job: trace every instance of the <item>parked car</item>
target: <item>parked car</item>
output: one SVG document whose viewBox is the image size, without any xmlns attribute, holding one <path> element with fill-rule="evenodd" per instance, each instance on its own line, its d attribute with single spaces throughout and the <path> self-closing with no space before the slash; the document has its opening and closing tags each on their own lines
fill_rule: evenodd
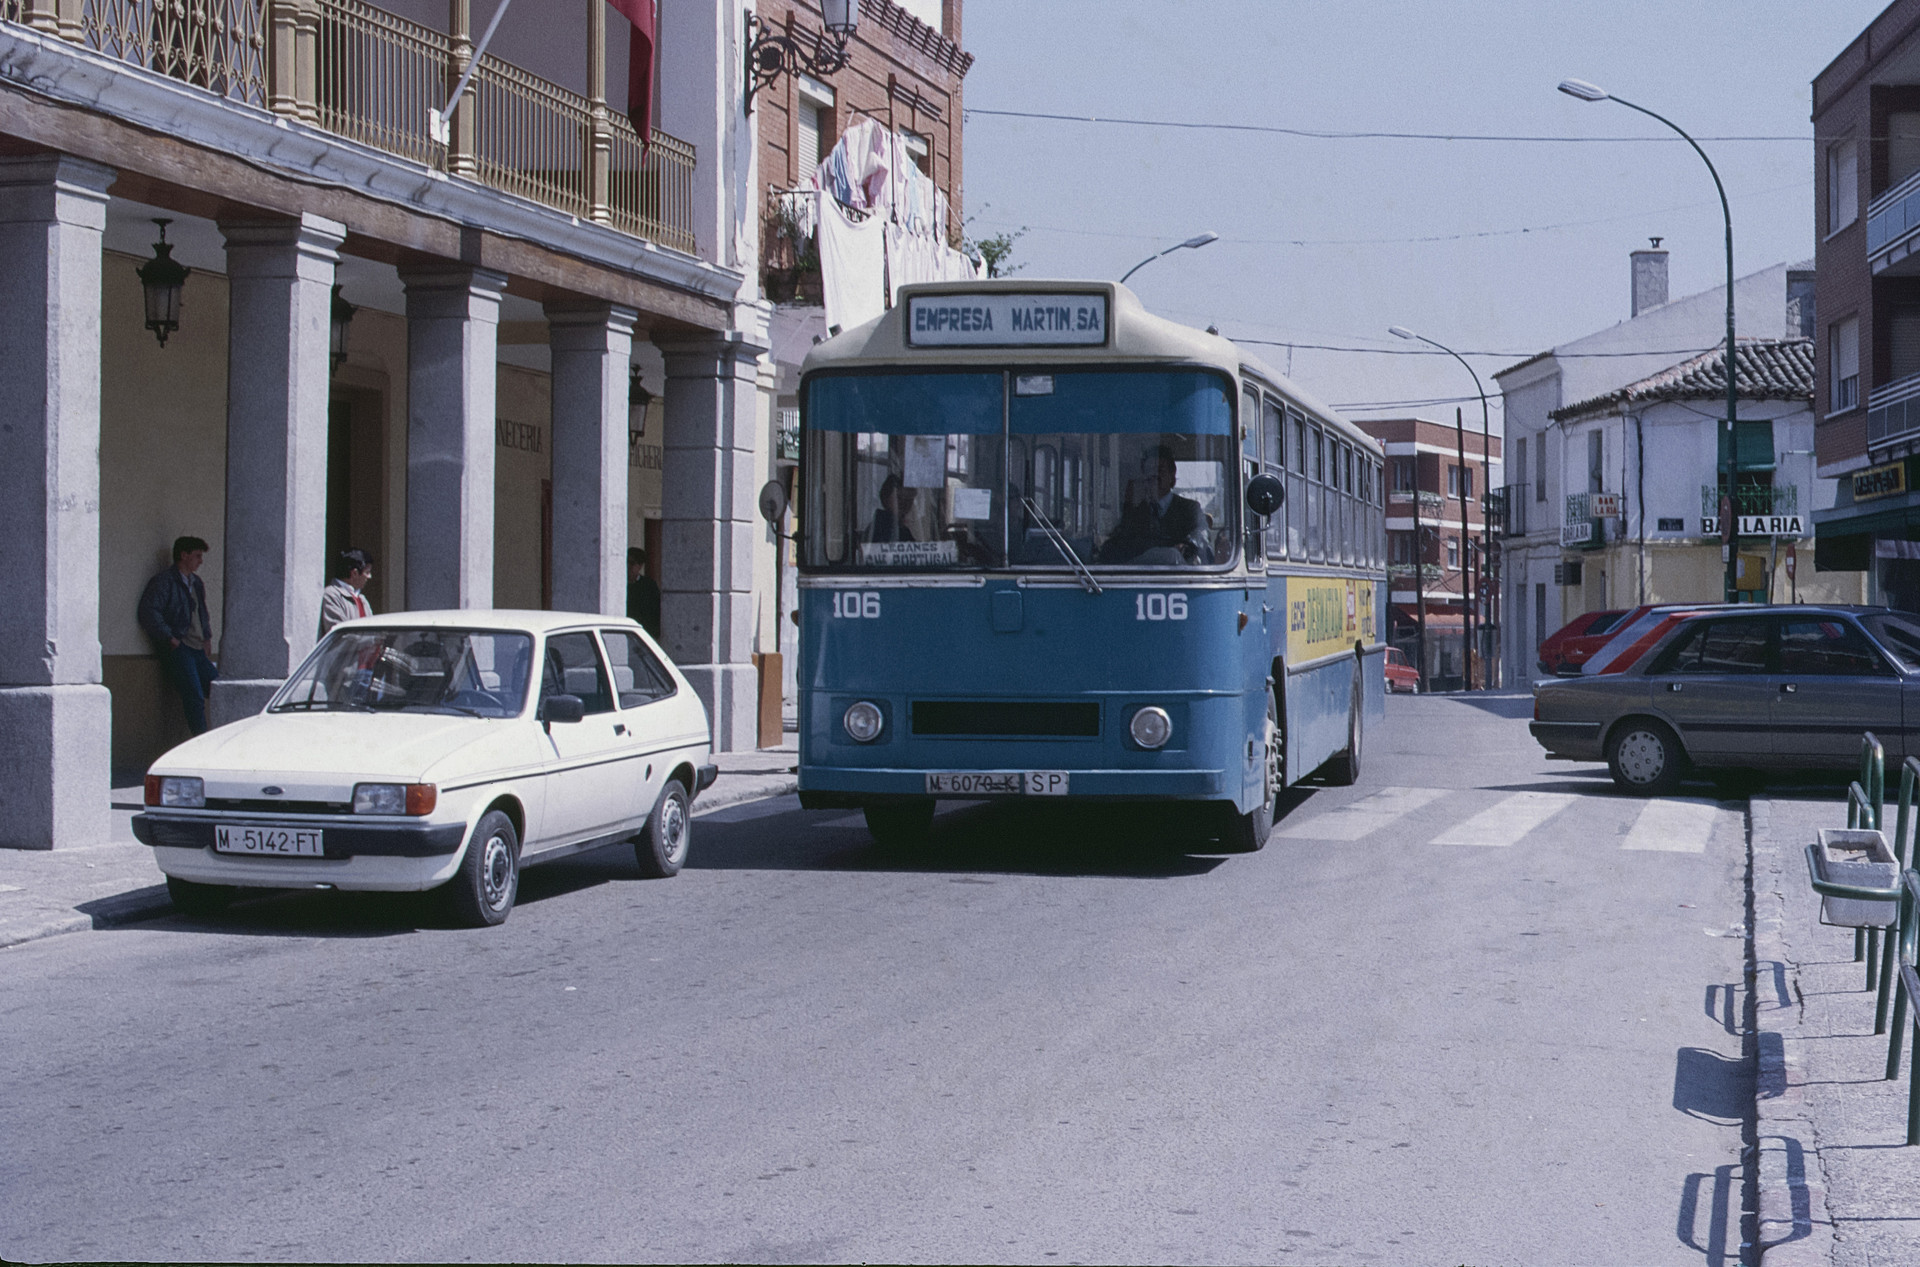
<svg viewBox="0 0 1920 1267">
<path fill-rule="evenodd" d="M 471 926 L 499 924 L 511 913 L 521 867 L 629 839 L 643 873 L 659 878 L 676 874 L 688 855 L 691 801 L 714 779 L 707 711 L 687 680 L 634 621 L 569 613 L 462 610 L 402 613 L 347 622 L 333 629 L 259 714 L 192 738 L 155 762 L 145 779 L 145 811 L 132 820 L 136 836 L 152 848 L 176 907 L 193 914 L 217 913 L 242 887 L 406 891 L 444 886 L 454 912 Z"/>
<path fill-rule="evenodd" d="M 1539 647 L 1539 668 L 1549 675 L 1568 675 L 1578 673 L 1582 664 L 1605 642 L 1609 633 L 1627 612 L 1623 610 L 1603 610 L 1585 613 L 1576 617 L 1544 640 Z"/>
<path fill-rule="evenodd" d="M 1404 651 L 1396 647 L 1388 647 L 1386 651 L 1385 668 L 1385 678 L 1388 691 L 1398 693 L 1417 693 L 1419 689 L 1419 673 L 1408 660 Z"/>
<path fill-rule="evenodd" d="M 1645 653 L 1621 671 L 1537 683 L 1531 732 L 1553 759 L 1606 762 L 1618 787 L 1654 796 L 1670 792 L 1689 769 L 1852 769 L 1858 764 L 1862 732 L 1872 731 L 1882 740 L 1890 764 L 1920 751 L 1920 732 L 1909 741 L 1906 718 L 1920 719 L 1920 617 L 1881 608 L 1798 605 L 1714 607 L 1661 618 L 1665 630 Z"/>
<path fill-rule="evenodd" d="M 1581 675 L 1617 674 L 1632 666 L 1651 647 L 1664 637 L 1679 618 L 1725 605 L 1718 603 L 1643 605 L 1629 610 L 1599 648 L 1590 654 L 1579 670 Z"/>
</svg>

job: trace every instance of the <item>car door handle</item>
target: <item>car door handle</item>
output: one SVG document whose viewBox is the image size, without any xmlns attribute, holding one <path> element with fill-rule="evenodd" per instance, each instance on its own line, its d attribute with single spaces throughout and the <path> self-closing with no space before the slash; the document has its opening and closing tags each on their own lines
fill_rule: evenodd
<svg viewBox="0 0 1920 1267">
<path fill-rule="evenodd" d="M 1780 693 L 1784 694 L 1797 693 L 1797 685 L 1793 683 L 1784 683 L 1780 685 Z"/>
<path fill-rule="evenodd" d="M 620 723 L 613 724 L 613 732 L 617 735 L 626 734 L 626 727 Z"/>
<path fill-rule="evenodd" d="M 1675 682 L 1667 683 L 1667 691 L 1676 693 L 1681 692 L 1683 688 L 1683 683 Z"/>
</svg>

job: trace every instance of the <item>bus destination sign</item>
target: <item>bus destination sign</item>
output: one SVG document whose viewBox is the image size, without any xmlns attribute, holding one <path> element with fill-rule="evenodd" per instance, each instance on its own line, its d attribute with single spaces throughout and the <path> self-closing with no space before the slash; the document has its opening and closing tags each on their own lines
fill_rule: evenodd
<svg viewBox="0 0 1920 1267">
<path fill-rule="evenodd" d="M 911 346 L 938 347 L 967 346 L 1101 346 L 1107 342 L 1109 319 L 1107 295 L 1099 293 L 986 293 L 911 296 L 907 305 L 907 341 Z"/>
</svg>

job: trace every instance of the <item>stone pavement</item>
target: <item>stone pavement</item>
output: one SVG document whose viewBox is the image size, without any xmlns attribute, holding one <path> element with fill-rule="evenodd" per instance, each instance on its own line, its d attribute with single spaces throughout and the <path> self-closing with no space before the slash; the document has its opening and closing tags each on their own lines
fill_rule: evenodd
<svg viewBox="0 0 1920 1267">
<path fill-rule="evenodd" d="M 1822 827 L 1845 827 L 1845 802 L 1829 790 L 1808 797 L 1754 796 L 1751 805 L 1754 988 L 1759 1066 L 1756 1084 L 1759 1228 L 1764 1267 L 1884 1267 L 1920 1263 L 1920 1146 L 1904 1146 L 1909 1074 L 1906 1052 L 1898 1079 L 1884 1080 L 1887 1037 L 1874 1034 L 1875 996 L 1865 990 L 1865 964 L 1853 962 L 1853 931 L 1819 924 L 1819 899 L 1809 885 L 1803 849 Z"/>
<path fill-rule="evenodd" d="M 0 850 L 0 948 L 56 934 L 136 921 L 165 914 L 173 909 L 150 849 L 136 841 L 131 830 L 132 815 L 142 809 L 142 788 L 136 786 L 113 789 L 111 837 L 105 842 L 60 844 L 50 851 Z M 741 802 L 789 794 L 797 788 L 795 738 L 789 735 L 783 748 L 716 754 L 720 774 L 714 785 L 696 798 L 695 816 Z"/>
</svg>

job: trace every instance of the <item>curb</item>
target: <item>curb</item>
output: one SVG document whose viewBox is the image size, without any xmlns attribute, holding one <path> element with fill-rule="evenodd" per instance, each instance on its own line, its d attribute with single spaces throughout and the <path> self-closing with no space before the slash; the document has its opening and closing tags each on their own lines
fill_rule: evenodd
<svg viewBox="0 0 1920 1267">
<path fill-rule="evenodd" d="M 67 933 L 118 926 L 142 921 L 171 913 L 172 904 L 164 885 L 151 885 L 119 894 L 88 901 L 65 913 L 51 913 L 40 922 L 13 929 L 0 929 L 0 949 Z"/>
<path fill-rule="evenodd" d="M 1772 835 L 1771 800 L 1758 796 L 1749 801 L 1748 829 L 1752 931 L 1747 977 L 1754 1009 L 1757 1062 L 1755 1085 L 1756 1260 L 1764 1267 L 1827 1267 L 1834 1251 L 1833 1225 L 1826 1201 L 1817 1128 L 1806 1112 L 1800 1087 L 1805 1075 L 1788 1045 L 1800 1025 L 1799 979 L 1787 937 L 1781 856 Z"/>
<path fill-rule="evenodd" d="M 794 794 L 798 789 L 797 776 L 790 775 L 778 778 L 777 782 L 722 791 L 717 786 L 701 796 L 696 801 L 693 810 L 695 816 L 756 801 L 771 799 Z"/>
</svg>

